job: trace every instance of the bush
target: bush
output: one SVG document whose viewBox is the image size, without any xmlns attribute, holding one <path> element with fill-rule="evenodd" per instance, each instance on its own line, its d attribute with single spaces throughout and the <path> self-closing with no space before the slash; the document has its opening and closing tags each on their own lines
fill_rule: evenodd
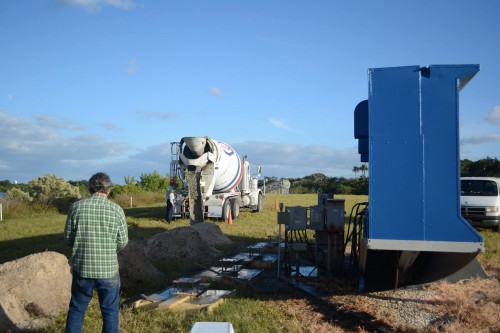
<svg viewBox="0 0 500 333">
<path fill-rule="evenodd" d="M 47 175 L 30 181 L 26 188 L 26 192 L 18 188 L 13 188 L 7 191 L 5 200 L 5 218 L 12 218 L 56 211 L 66 214 L 71 204 L 81 198 L 79 188 L 68 183 L 67 181 L 52 174 Z"/>
<path fill-rule="evenodd" d="M 81 198 L 79 188 L 72 185 L 62 178 L 58 178 L 53 174 L 48 174 L 42 177 L 39 177 L 30 181 L 27 189 L 34 202 L 42 204 L 53 205 L 58 205 L 62 201 L 66 202 L 75 201 Z"/>
<path fill-rule="evenodd" d="M 144 191 L 141 187 L 134 184 L 127 184 L 123 186 L 121 185 L 114 185 L 113 189 L 110 195 L 111 198 L 114 198 L 120 195 L 139 195 L 143 193 L 144 193 Z"/>
<path fill-rule="evenodd" d="M 29 194 L 17 188 L 11 188 L 13 189 L 9 189 L 6 193 L 6 201 L 11 202 L 29 202 L 33 201 Z"/>
</svg>

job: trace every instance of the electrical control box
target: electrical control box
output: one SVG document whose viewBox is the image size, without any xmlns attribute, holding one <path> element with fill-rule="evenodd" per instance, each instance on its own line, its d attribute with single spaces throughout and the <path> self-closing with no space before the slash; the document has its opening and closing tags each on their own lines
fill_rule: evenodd
<svg viewBox="0 0 500 333">
<path fill-rule="evenodd" d="M 286 211 L 284 212 L 278 212 L 278 224 L 287 225 L 291 224 L 290 223 L 291 216 L 290 212 Z"/>
<path fill-rule="evenodd" d="M 322 231 L 320 230 L 325 230 L 325 206 L 321 205 L 316 205 L 318 206 L 311 206 L 310 209 L 310 222 L 309 227 L 311 230 Z"/>
<path fill-rule="evenodd" d="M 339 233 L 344 232 L 344 226 L 345 204 L 345 199 L 327 199 L 326 215 L 327 229 L 331 232 L 335 232 Z"/>
<path fill-rule="evenodd" d="M 290 213 L 290 220 L 288 226 L 287 224 L 287 229 L 290 230 L 306 230 L 307 228 L 307 207 L 295 206 L 291 207 L 287 207 L 287 209 Z"/>
</svg>

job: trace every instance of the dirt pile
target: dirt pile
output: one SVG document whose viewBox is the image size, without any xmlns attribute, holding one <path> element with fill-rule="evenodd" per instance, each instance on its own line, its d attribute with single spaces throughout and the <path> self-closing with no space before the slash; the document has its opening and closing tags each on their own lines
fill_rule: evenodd
<svg viewBox="0 0 500 333">
<path fill-rule="evenodd" d="M 10 329 L 27 329 L 40 327 L 46 325 L 52 317 L 67 309 L 70 300 L 71 280 L 70 268 L 67 257 L 57 252 L 42 252 L 25 257 L 0 265 L 0 331 L 4 332 Z"/>
<path fill-rule="evenodd" d="M 187 227 L 179 227 L 165 231 L 150 238 L 143 244 L 132 241 L 130 241 L 126 248 L 119 252 L 119 256 L 121 283 L 123 288 L 130 288 L 142 285 L 154 285 L 165 280 L 165 276 L 157 269 L 153 265 L 150 261 L 160 260 L 183 259 L 215 257 L 221 253 L 214 246 L 230 244 L 231 242 L 222 232 L 218 226 L 212 223 L 200 223 L 193 226 Z"/>
<path fill-rule="evenodd" d="M 130 241 L 128 245 L 121 251 L 120 251 L 118 256 L 120 273 L 121 285 L 124 288 L 131 288 L 142 285 L 154 285 L 161 281 L 165 281 L 165 276 L 157 269 L 153 265 L 144 253 L 144 249 L 142 245 L 134 241 Z"/>
<path fill-rule="evenodd" d="M 189 227 L 180 227 L 172 229 L 156 235 L 150 238 L 145 245 L 145 253 L 148 258 L 155 260 L 182 259 L 191 259 L 209 257 L 217 257 L 221 252 L 214 247 L 232 243 L 222 232 L 218 226 L 213 223 L 200 223 Z"/>
</svg>

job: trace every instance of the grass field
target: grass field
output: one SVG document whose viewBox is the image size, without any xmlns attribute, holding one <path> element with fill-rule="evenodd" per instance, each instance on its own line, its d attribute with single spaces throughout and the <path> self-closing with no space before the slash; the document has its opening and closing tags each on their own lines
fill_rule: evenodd
<svg viewBox="0 0 500 333">
<path fill-rule="evenodd" d="M 276 296 L 251 294 L 247 292 L 241 292 L 226 301 L 212 313 L 199 312 L 190 314 L 166 310 L 156 310 L 152 311 L 125 309 L 120 312 L 120 322 L 121 332 L 187 332 L 195 321 L 231 321 L 237 332 L 308 332 L 299 314 L 288 311 L 284 311 Z M 69 250 L 61 239 L 66 216 L 55 213 L 51 213 L 46 215 L 5 221 L 0 224 L 0 263 L 16 259 L 34 253 L 50 250 L 69 255 Z M 278 230 L 275 203 L 280 201 L 286 206 L 309 206 L 317 204 L 317 194 L 301 195 L 276 195 L 268 194 L 265 199 L 263 212 L 255 213 L 242 210 L 240 217 L 231 225 L 221 222 L 215 222 L 228 237 L 234 242 L 234 246 L 221 249 L 227 253 L 231 253 L 251 244 L 277 236 Z M 189 221 L 185 219 L 178 220 L 170 224 L 162 222 L 165 212 L 164 205 L 155 205 L 147 207 L 125 208 L 131 239 L 144 240 L 156 234 L 175 227 L 189 225 Z M 500 253 L 498 252 L 500 237 L 498 233 L 486 230 L 481 232 L 484 236 L 487 252 L 479 255 L 479 259 L 483 266 L 496 267 L 500 266 Z M 84 332 L 95 332 L 100 330 L 101 322 L 98 303 L 94 297 L 85 319 Z M 181 276 L 183 265 L 162 263 L 157 267 L 169 276 Z M 65 313 L 55 319 L 51 326 L 38 332 L 63 332 L 65 322 Z M 346 211 L 348 215 L 354 204 L 368 200 L 366 196 L 335 196 L 346 200 Z M 123 294 L 123 300 L 133 295 Z M 300 302 L 300 295 L 294 302 Z M 152 291 L 145 288 L 144 292 Z"/>
</svg>

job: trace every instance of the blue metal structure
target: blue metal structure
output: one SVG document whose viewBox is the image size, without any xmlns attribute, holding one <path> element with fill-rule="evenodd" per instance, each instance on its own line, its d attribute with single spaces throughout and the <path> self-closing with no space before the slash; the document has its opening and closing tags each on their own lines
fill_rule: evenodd
<svg viewBox="0 0 500 333">
<path fill-rule="evenodd" d="M 480 234 L 461 217 L 459 197 L 460 190 L 459 124 L 458 99 L 459 92 L 479 70 L 479 65 L 433 65 L 428 67 L 412 66 L 369 69 L 369 99 L 359 103 L 355 110 L 355 136 L 358 140 L 358 150 L 362 162 L 369 162 L 370 183 L 369 190 L 369 213 L 365 224 L 361 243 L 360 266 L 365 275 L 386 283 L 399 285 L 438 279 L 459 270 L 473 260 L 478 253 L 484 250 L 483 240 Z M 387 264 L 387 260 L 396 262 L 394 267 Z"/>
</svg>

